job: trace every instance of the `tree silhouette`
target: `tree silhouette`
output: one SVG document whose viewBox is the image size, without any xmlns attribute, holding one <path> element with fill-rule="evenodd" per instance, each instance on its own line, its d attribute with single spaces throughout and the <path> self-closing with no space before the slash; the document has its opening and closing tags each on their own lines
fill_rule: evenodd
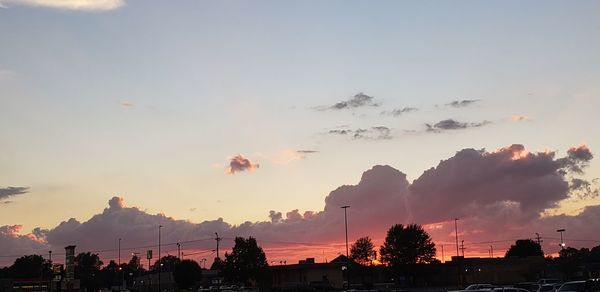
<svg viewBox="0 0 600 292">
<path fill-rule="evenodd" d="M 356 262 L 362 265 L 368 265 L 372 263 L 372 261 L 376 259 L 377 252 L 374 250 L 374 246 L 371 240 L 368 236 L 357 239 L 352 245 L 350 251 L 350 258 Z"/>
<path fill-rule="evenodd" d="M 51 270 L 51 263 L 39 255 L 27 255 L 16 259 L 14 263 L 8 269 L 8 273 L 11 277 L 16 278 L 41 278 L 48 277 L 52 275 Z"/>
<path fill-rule="evenodd" d="M 172 255 L 166 255 L 168 256 L 164 256 L 161 258 L 153 265 L 152 270 L 157 271 L 159 266 L 157 265 L 162 264 L 160 268 L 161 272 L 173 272 L 173 271 L 175 267 L 180 261 L 181 260 L 177 257 Z"/>
<path fill-rule="evenodd" d="M 78 254 L 75 258 L 75 277 L 80 280 L 80 284 L 82 288 L 86 288 L 88 291 L 92 291 L 97 290 L 102 282 L 100 271 L 100 269 L 103 264 L 98 255 L 88 252 Z"/>
<path fill-rule="evenodd" d="M 223 269 L 224 275 L 228 280 L 238 283 L 248 285 L 250 280 L 261 281 L 263 280 L 265 269 L 268 265 L 265 254 L 261 247 L 258 246 L 255 238 L 251 237 L 247 239 L 240 237 L 236 237 L 234 246 L 231 253 L 226 253 Z"/>
<path fill-rule="evenodd" d="M 540 256 L 544 256 L 541 246 L 536 242 L 532 240 L 528 239 L 521 240 L 517 240 L 514 245 L 511 246 L 505 255 L 506 258 L 511 257 L 517 257 Z"/>
<path fill-rule="evenodd" d="M 429 263 L 433 261 L 436 253 L 435 245 L 426 231 L 420 225 L 412 224 L 406 225 L 398 224 L 391 227 L 388 231 L 384 243 L 380 248 L 380 252 L 381 262 L 389 266 L 399 267 L 404 265 L 422 263 Z"/>
<path fill-rule="evenodd" d="M 137 277 L 143 274 L 144 270 L 141 264 L 140 257 L 134 254 L 128 263 L 126 268 L 127 272 L 127 273 L 131 273 L 133 277 Z"/>
<path fill-rule="evenodd" d="M 104 266 L 101 270 L 102 278 L 104 280 L 104 284 L 108 284 L 109 288 L 111 286 L 116 286 L 121 284 L 122 278 L 123 277 L 122 272 L 122 267 L 121 267 L 113 260 L 111 260 L 108 265 Z"/>
<path fill-rule="evenodd" d="M 181 261 L 177 264 L 175 266 L 173 273 L 174 279 L 177 284 L 179 289 L 187 289 L 193 287 L 195 283 L 201 279 L 202 270 L 198 263 L 192 260 L 187 259 Z"/>
</svg>

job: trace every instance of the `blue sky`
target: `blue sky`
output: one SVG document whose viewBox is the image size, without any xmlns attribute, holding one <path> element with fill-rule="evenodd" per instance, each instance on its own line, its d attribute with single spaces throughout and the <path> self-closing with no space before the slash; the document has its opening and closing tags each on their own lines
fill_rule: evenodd
<svg viewBox="0 0 600 292">
<path fill-rule="evenodd" d="M 322 210 L 325 196 L 340 185 L 357 183 L 362 172 L 377 164 L 388 164 L 406 173 L 411 180 L 462 148 L 495 149 L 519 142 L 531 150 L 555 149 L 562 156 L 571 145 L 587 144 L 593 152 L 600 144 L 597 132 L 600 85 L 600 21 L 597 16 L 600 6 L 598 1 L 226 1 L 124 1 L 121 7 L 100 11 L 47 7 L 61 1 L 0 1 L 0 65 L 0 187 L 15 186 L 29 187 L 29 193 L 9 198 L 11 203 L 0 206 L 0 223 L 22 224 L 27 232 L 37 226 L 51 227 L 70 217 L 85 220 L 105 207 L 107 199 L 118 194 L 140 208 L 194 222 L 221 217 L 232 223 L 266 220 L 269 210 Z M 391 139 L 360 139 L 328 133 L 335 129 L 369 129 L 380 126 L 391 129 Z M 317 110 L 350 99 L 362 91 L 380 105 L 344 110 Z M 258 169 L 227 175 L 228 159 L 237 153 L 260 165 Z M 468 125 L 488 121 L 484 126 L 430 133 L 426 127 L 448 118 Z M 600 201 L 594 199 L 563 204 L 562 211 L 571 212 Z M 412 106 L 418 110 L 395 117 L 381 112 Z M 594 161 L 585 174 L 590 180 L 600 175 L 600 169 Z M 446 104 L 459 100 L 478 100 L 471 105 L 457 109 Z M 296 150 L 317 150 L 300 159 Z M 512 116 L 525 116 L 521 122 L 511 121 Z"/>
</svg>

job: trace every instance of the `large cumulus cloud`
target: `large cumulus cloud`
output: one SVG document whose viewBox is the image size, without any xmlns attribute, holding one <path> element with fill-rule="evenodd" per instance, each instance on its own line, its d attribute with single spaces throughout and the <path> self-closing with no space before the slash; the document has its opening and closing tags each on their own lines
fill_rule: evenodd
<svg viewBox="0 0 600 292">
<path fill-rule="evenodd" d="M 222 238 L 222 250 L 230 249 L 234 236 L 255 236 L 266 250 L 269 260 L 291 262 L 305 256 L 333 258 L 338 251 L 343 251 L 344 219 L 342 206 L 349 205 L 348 214 L 350 240 L 367 235 L 379 242 L 385 235 L 385 230 L 395 223 L 416 223 L 424 225 L 438 244 L 454 244 L 454 218 L 460 218 L 460 237 L 469 248 L 467 252 L 485 254 L 490 242 L 501 242 L 508 247 L 514 239 L 532 237 L 535 232 L 543 234 L 550 253 L 556 241 L 553 237 L 558 226 L 572 232 L 569 238 L 595 238 L 594 224 L 600 217 L 600 206 L 588 206 L 579 215 L 542 215 L 548 210 L 556 207 L 562 201 L 572 196 L 572 181 L 582 174 L 593 156 L 587 147 L 579 146 L 569 149 L 566 156 L 558 158 L 554 152 L 528 152 L 523 145 L 512 145 L 493 151 L 464 149 L 425 172 L 410 184 L 405 174 L 390 166 L 376 166 L 364 172 L 358 184 L 340 186 L 326 196 L 324 209 L 320 211 L 270 211 L 262 222 L 247 222 L 234 226 L 220 219 L 197 223 L 171 218 L 161 214 L 149 214 L 135 207 L 127 207 L 123 198 L 115 197 L 110 200 L 108 208 L 83 223 L 72 218 L 51 229 L 34 231 L 31 235 L 19 237 L 15 232 L 0 232 L 0 246 L 4 247 L 4 238 L 27 240 L 58 250 L 68 244 L 76 244 L 79 251 L 92 250 L 107 250 L 105 257 L 114 257 L 117 238 L 123 238 L 123 249 L 139 252 L 155 247 L 157 243 L 158 226 L 162 224 L 163 251 L 174 253 L 176 241 L 182 243 L 185 252 L 192 250 L 203 252 L 202 257 L 214 256 L 214 233 L 218 232 Z M 496 250 L 502 250 L 501 246 L 496 246 Z"/>
</svg>

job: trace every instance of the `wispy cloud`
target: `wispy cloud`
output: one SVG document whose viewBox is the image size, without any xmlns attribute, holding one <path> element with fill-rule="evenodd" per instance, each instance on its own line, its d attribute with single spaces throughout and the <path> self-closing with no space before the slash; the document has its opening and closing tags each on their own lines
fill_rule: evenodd
<svg viewBox="0 0 600 292">
<path fill-rule="evenodd" d="M 329 106 L 325 106 L 315 107 L 316 110 L 340 110 L 357 108 L 370 106 L 375 107 L 379 106 L 380 104 L 374 101 L 374 97 L 361 92 L 354 95 L 354 96 L 347 100 L 338 102 L 333 105 Z"/>
<path fill-rule="evenodd" d="M 121 100 L 120 105 L 125 108 L 130 108 L 135 106 L 135 104 L 131 102 L 127 101 L 122 101 Z"/>
<path fill-rule="evenodd" d="M 0 188 L 0 200 L 4 200 L 9 198 L 10 197 L 27 193 L 29 189 L 28 187 L 7 187 L 5 188 Z"/>
<path fill-rule="evenodd" d="M 320 151 L 312 150 L 296 150 L 297 153 L 304 154 L 312 154 L 317 153 Z"/>
<path fill-rule="evenodd" d="M 259 153 L 255 154 L 262 160 L 265 160 L 273 164 L 278 164 L 283 165 L 291 163 L 297 161 L 301 160 L 306 159 L 308 155 L 313 155 L 319 152 L 315 150 L 303 150 L 285 149 L 276 152 L 267 154 Z"/>
<path fill-rule="evenodd" d="M 327 134 L 344 136 L 348 136 L 354 139 L 380 140 L 388 140 L 394 138 L 391 134 L 391 128 L 384 126 L 377 126 L 369 128 L 345 129 L 332 129 L 327 132 Z"/>
<path fill-rule="evenodd" d="M 259 168 L 259 164 L 252 163 L 250 160 L 239 154 L 230 158 L 230 162 L 227 171 L 230 174 L 235 174 L 236 172 L 249 171 Z"/>
<path fill-rule="evenodd" d="M 12 5 L 20 5 L 38 7 L 44 7 L 56 9 L 86 11 L 110 11 L 121 7 L 126 4 L 124 0 L 0 0 L 0 6 L 4 8 L 9 7 Z"/>
<path fill-rule="evenodd" d="M 426 131 L 429 132 L 438 133 L 443 131 L 452 130 L 457 130 L 483 126 L 492 123 L 489 121 L 484 121 L 477 123 L 472 123 L 460 122 L 453 119 L 447 119 L 438 122 L 434 124 L 425 124 L 427 128 Z"/>
<path fill-rule="evenodd" d="M 481 102 L 481 100 L 479 99 L 466 99 L 464 100 L 455 100 L 451 102 L 446 104 L 446 106 L 452 106 L 450 107 L 460 108 L 469 106 L 479 102 Z"/>
<path fill-rule="evenodd" d="M 512 115 L 510 119 L 513 122 L 521 122 L 530 121 L 532 120 L 531 117 L 524 115 Z"/>
<path fill-rule="evenodd" d="M 397 117 L 410 112 L 416 111 L 419 109 L 412 107 L 404 107 L 402 108 L 398 108 L 394 109 L 391 111 L 384 111 L 380 114 L 384 115 L 387 115 Z"/>
</svg>

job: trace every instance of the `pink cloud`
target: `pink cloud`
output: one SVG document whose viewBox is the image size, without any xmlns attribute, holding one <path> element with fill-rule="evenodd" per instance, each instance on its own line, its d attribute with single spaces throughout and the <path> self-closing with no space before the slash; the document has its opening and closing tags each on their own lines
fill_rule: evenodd
<svg viewBox="0 0 600 292">
<path fill-rule="evenodd" d="M 531 117 L 524 115 L 512 115 L 510 119 L 513 122 L 521 122 L 530 121 L 532 120 Z"/>
<path fill-rule="evenodd" d="M 255 170 L 255 169 L 259 168 L 259 164 L 252 163 L 250 160 L 239 154 L 230 158 L 230 162 L 227 171 L 230 174 L 235 174 L 236 172 L 249 171 Z"/>
</svg>

